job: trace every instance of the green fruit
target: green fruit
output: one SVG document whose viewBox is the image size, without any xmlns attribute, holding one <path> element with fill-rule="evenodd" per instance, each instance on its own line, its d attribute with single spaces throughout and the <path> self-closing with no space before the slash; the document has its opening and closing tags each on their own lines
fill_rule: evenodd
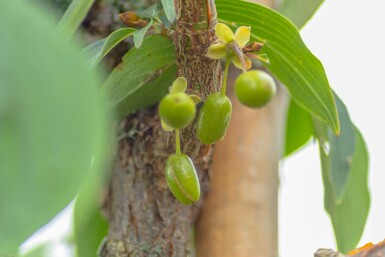
<svg viewBox="0 0 385 257">
<path fill-rule="evenodd" d="M 222 139 L 226 133 L 230 121 L 231 115 L 232 107 L 230 99 L 225 95 L 220 94 L 222 93 L 213 93 L 207 97 L 204 104 L 200 110 L 197 122 L 197 135 L 200 141 L 204 144 L 212 144 Z"/>
<path fill-rule="evenodd" d="M 248 71 L 239 75 L 235 82 L 235 93 L 240 102 L 245 105 L 252 108 L 259 108 L 265 105 L 272 99 L 275 94 L 276 90 L 276 86 L 274 81 L 272 77 L 267 73 L 263 71 L 257 70 L 251 70 L 253 71 Z"/>
<path fill-rule="evenodd" d="M 165 171 L 166 179 L 168 186 L 170 190 L 177 200 L 183 204 L 192 204 L 198 201 L 200 197 L 200 187 L 198 178 L 196 172 L 195 168 L 191 160 L 187 155 L 183 154 L 173 154 L 167 159 Z"/>
<path fill-rule="evenodd" d="M 179 92 L 180 93 L 173 93 L 169 94 L 162 99 L 159 106 L 159 115 L 164 122 L 171 127 L 175 129 L 181 129 L 187 126 L 194 120 L 196 112 L 196 107 L 194 101 L 187 94 Z"/>
</svg>

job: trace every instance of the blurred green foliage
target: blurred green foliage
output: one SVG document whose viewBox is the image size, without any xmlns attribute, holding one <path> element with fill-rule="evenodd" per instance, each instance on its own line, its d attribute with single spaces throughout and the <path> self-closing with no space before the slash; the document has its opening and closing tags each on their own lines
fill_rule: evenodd
<svg viewBox="0 0 385 257">
<path fill-rule="evenodd" d="M 102 98 L 99 92 L 100 74 L 89 70 L 85 59 L 79 54 L 80 48 L 63 33 L 59 33 L 53 20 L 48 18 L 44 11 L 27 2 L 7 1 L 0 9 L 0 147 L 0 254 L 4 252 L 14 253 L 19 245 L 35 231 L 50 220 L 74 198 L 87 177 L 92 179 L 91 174 L 99 174 L 103 169 L 108 150 L 106 141 L 108 118 L 101 110 Z"/>
</svg>

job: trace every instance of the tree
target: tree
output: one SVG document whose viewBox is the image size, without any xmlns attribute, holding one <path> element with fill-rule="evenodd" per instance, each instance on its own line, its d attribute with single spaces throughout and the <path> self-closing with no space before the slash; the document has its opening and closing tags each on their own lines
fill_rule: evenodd
<svg viewBox="0 0 385 257">
<path fill-rule="evenodd" d="M 45 72 L 51 76 L 43 80 L 30 74 L 22 80 L 5 79 L 1 91 L 21 99 L 20 104 L 32 113 L 15 113 L 5 104 L 2 110 L 6 119 L 1 131 L 2 140 L 12 152 L 0 154 L 2 188 L 0 202 L 8 210 L 0 223 L 7 233 L 1 234 L 2 248 L 11 251 L 36 229 L 47 221 L 80 190 L 76 200 L 75 214 L 76 234 L 79 256 L 90 256 L 106 232 L 107 225 L 99 213 L 98 198 L 101 192 L 102 176 L 109 151 L 105 149 L 108 145 L 103 124 L 108 124 L 102 114 L 115 110 L 119 119 L 130 115 L 117 125 L 118 141 L 112 169 L 111 182 L 103 209 L 108 221 L 108 235 L 101 248 L 100 256 L 184 256 L 193 248 L 188 246 L 191 240 L 191 227 L 201 208 L 202 201 L 190 207 L 179 204 L 169 192 L 163 174 L 167 157 L 174 151 L 174 135 L 163 131 L 154 104 L 159 101 L 177 76 L 184 76 L 188 82 L 187 94 L 195 94 L 204 99 L 219 88 L 223 79 L 220 62 L 206 57 L 206 50 L 217 40 L 214 30 L 217 20 L 224 23 L 251 26 L 251 41 L 263 43 L 262 54 L 257 55 L 259 69 L 263 66 L 286 86 L 291 97 L 287 122 L 285 155 L 291 154 L 313 136 L 319 140 L 325 187 L 325 206 L 331 216 L 339 248 L 344 253 L 354 248 L 362 232 L 368 209 L 369 198 L 366 187 L 367 155 L 362 137 L 351 122 L 347 111 L 342 102 L 330 89 L 321 64 L 304 45 L 295 26 L 284 17 L 261 5 L 239 1 L 220 0 L 216 1 L 175 1 L 175 14 L 173 1 L 162 1 L 163 11 L 152 9 L 137 14 L 127 13 L 121 16 L 132 28 L 120 28 L 105 39 L 96 42 L 85 49 L 84 54 L 91 54 L 90 65 L 94 67 L 110 50 L 127 37 L 133 36 L 135 46 L 124 55 L 123 60 L 108 76 L 100 90 L 107 99 L 102 103 L 98 102 L 95 87 L 95 71 L 89 71 L 83 66 L 72 66 L 73 63 L 85 63 L 74 53 L 66 64 L 73 79 L 87 73 L 85 81 L 69 80 L 68 76 L 57 67 Z M 214 164 L 214 170 L 234 169 L 234 162 L 240 161 L 236 151 L 228 151 L 227 142 L 232 147 L 240 136 L 250 139 L 246 129 L 260 127 L 261 132 L 250 140 L 250 147 L 263 137 L 266 141 L 262 151 L 253 153 L 247 151 L 242 161 L 243 165 L 254 165 L 254 158 L 264 159 L 262 153 L 271 159 L 268 163 L 276 170 L 282 147 L 286 97 L 282 86 L 273 104 L 259 114 L 263 123 L 256 123 L 250 111 L 235 112 L 238 103 L 234 100 L 233 126 L 247 120 L 250 128 L 230 130 L 224 142 L 218 145 L 215 153 L 226 155 L 226 162 Z M 66 49 L 59 42 L 74 33 L 93 1 L 73 1 L 59 24 L 59 33 L 47 36 L 53 29 L 51 25 L 44 25 L 46 45 L 36 40 L 36 47 L 42 51 L 28 58 L 37 59 L 41 56 L 56 56 L 60 59 L 75 51 L 72 45 L 60 54 L 47 43 Z M 236 186 L 241 183 L 228 183 L 223 190 L 223 182 L 217 182 L 204 210 L 197 231 L 198 255 L 225 256 L 214 244 L 204 244 L 216 238 L 217 228 L 210 226 L 221 218 L 219 210 L 232 207 L 218 206 L 218 200 L 232 184 Z M 209 167 L 213 148 L 209 145 L 203 145 L 195 138 L 194 126 L 181 130 L 183 151 L 192 158 L 197 169 L 204 196 L 209 187 Z M 29 120 L 30 124 L 39 124 L 28 129 L 27 138 L 42 139 L 44 152 L 25 160 L 30 170 L 16 164 L 21 156 L 18 131 L 12 116 L 24 121 L 26 116 L 35 118 L 37 113 L 46 119 L 41 121 Z M 27 85 L 30 78 L 35 84 L 42 82 L 41 90 L 52 81 L 64 88 L 69 84 L 73 85 L 72 93 L 63 92 L 63 98 L 58 97 L 56 105 L 48 102 L 36 109 L 33 94 L 26 94 L 25 86 L 12 92 L 7 85 Z M 42 183 L 49 171 L 49 164 L 54 165 L 56 171 L 51 177 L 60 182 L 67 168 L 73 171 L 66 181 L 70 187 L 51 199 L 46 197 L 52 188 L 48 182 Z M 12 2 L 3 11 L 5 24 L 13 24 L 18 28 L 34 18 L 38 11 L 34 9 L 23 20 L 14 13 L 21 7 Z M 62 111 L 69 134 L 63 134 L 62 141 L 56 142 L 57 134 L 49 136 L 49 131 L 63 131 L 51 125 L 54 116 L 50 111 L 55 106 Z M 301 27 L 320 3 L 315 3 L 307 14 L 300 18 L 292 14 L 300 1 L 286 1 L 281 10 Z M 271 235 L 265 254 L 276 255 L 275 208 L 274 204 L 261 208 L 268 211 L 272 228 L 266 229 Z M 0 31 L 8 37 L 0 54 L 17 52 L 11 45 L 21 41 L 12 37 L 12 29 L 1 27 Z M 262 189 L 276 205 L 277 173 L 272 172 L 269 187 Z M 68 105 L 70 99 L 90 99 L 91 104 L 87 107 Z M 43 160 L 58 147 L 64 151 L 60 154 L 51 156 L 53 160 L 60 158 L 61 163 L 47 163 Z M 16 68 L 25 58 L 20 55 L 19 61 L 8 67 L 6 74 L 15 74 Z M 97 15 L 103 11 L 103 3 L 96 3 L 90 15 Z M 37 216 L 29 226 L 24 225 L 29 219 L 27 211 L 20 211 L 21 206 Z M 33 174 L 38 180 L 20 181 L 20 177 L 29 177 Z M 40 18 L 33 24 L 37 27 L 48 22 Z M 230 200 L 226 203 L 233 203 L 242 195 L 241 191 Z M 31 141 L 30 153 L 40 141 Z M 77 140 L 86 147 L 73 147 Z M 351 212 L 358 205 L 362 206 L 353 216 Z M 244 240 L 235 234 L 226 245 L 238 238 Z M 73 128 L 83 124 L 80 133 Z M 245 247 L 245 255 L 254 249 Z M 34 64 L 25 63 L 26 71 Z M 246 178 L 229 175 L 229 179 Z M 79 92 L 74 88 L 84 88 L 84 92 Z M 269 152 L 265 147 L 272 141 Z M 94 163 L 89 170 L 91 156 Z M 6 191 L 12 197 L 4 198 Z M 14 229 L 15 220 L 20 225 Z M 303 126 L 297 127 L 299 119 Z M 53 199 L 56 205 L 49 206 Z M 10 206 L 18 202 L 17 208 Z M 25 198 L 30 193 L 31 199 Z"/>
</svg>

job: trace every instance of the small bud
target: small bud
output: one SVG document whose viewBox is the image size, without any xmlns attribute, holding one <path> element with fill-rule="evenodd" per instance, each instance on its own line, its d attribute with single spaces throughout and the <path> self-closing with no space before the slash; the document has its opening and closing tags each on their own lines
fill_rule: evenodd
<svg viewBox="0 0 385 257">
<path fill-rule="evenodd" d="M 129 27 L 137 28 L 138 29 L 142 28 L 146 26 L 148 22 L 146 20 L 142 20 L 136 13 L 132 12 L 125 12 L 121 14 L 119 14 L 119 17 L 122 21 L 124 23 Z"/>
<path fill-rule="evenodd" d="M 260 51 L 263 46 L 263 44 L 258 42 L 253 42 L 251 46 L 251 48 L 252 52 L 256 52 Z"/>
<path fill-rule="evenodd" d="M 215 33 L 218 38 L 226 44 L 227 44 L 231 43 L 235 41 L 235 36 L 231 29 L 226 25 L 222 23 L 218 23 L 215 27 Z"/>
<path fill-rule="evenodd" d="M 207 49 L 206 56 L 212 59 L 220 59 L 226 57 L 226 47 L 225 45 L 221 43 L 216 43 L 218 44 L 213 44 Z"/>
<path fill-rule="evenodd" d="M 258 42 L 254 42 L 250 44 L 249 44 L 242 48 L 242 51 L 245 53 L 255 52 L 259 52 L 263 46 L 263 44 Z"/>
</svg>

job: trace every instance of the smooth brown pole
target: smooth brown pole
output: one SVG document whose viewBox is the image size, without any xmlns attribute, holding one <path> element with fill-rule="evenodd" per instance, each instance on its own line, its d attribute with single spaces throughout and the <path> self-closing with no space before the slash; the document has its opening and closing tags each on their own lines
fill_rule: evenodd
<svg viewBox="0 0 385 257">
<path fill-rule="evenodd" d="M 242 106 L 230 91 L 229 93 L 233 104 L 233 111 L 231 123 L 224 140 L 216 144 L 213 156 L 211 190 L 206 198 L 200 218 L 198 222 L 196 243 L 197 249 L 197 257 L 250 257 L 254 256 L 267 257 L 278 257 L 278 165 L 281 157 L 284 141 L 285 122 L 288 101 L 286 93 L 281 86 L 273 101 L 264 108 L 256 110 Z M 237 76 L 233 74 L 230 79 Z"/>
<path fill-rule="evenodd" d="M 278 188 L 279 184 L 278 171 L 278 166 L 283 147 L 286 116 L 288 99 L 285 91 L 281 87 L 274 100 L 263 109 L 255 110 L 242 106 L 231 91 L 230 95 L 233 105 L 232 120 L 225 139 L 216 145 L 213 158 L 211 190 L 206 198 L 197 227 L 196 239 L 197 257 L 250 257 L 254 256 L 267 257 L 278 257 Z M 258 1 L 270 7 L 274 4 L 272 0 Z M 233 82 L 237 74 L 230 74 Z"/>
<path fill-rule="evenodd" d="M 254 110 L 243 106 L 232 96 L 233 114 L 230 126 L 224 140 L 216 145 L 213 158 L 211 189 L 205 201 L 197 229 L 197 257 L 249 257 L 253 256 L 270 257 L 278 257 L 278 167 L 284 141 L 284 134 L 287 99 L 285 92 L 281 89 L 273 101 L 266 107 L 260 110 Z"/>
</svg>

